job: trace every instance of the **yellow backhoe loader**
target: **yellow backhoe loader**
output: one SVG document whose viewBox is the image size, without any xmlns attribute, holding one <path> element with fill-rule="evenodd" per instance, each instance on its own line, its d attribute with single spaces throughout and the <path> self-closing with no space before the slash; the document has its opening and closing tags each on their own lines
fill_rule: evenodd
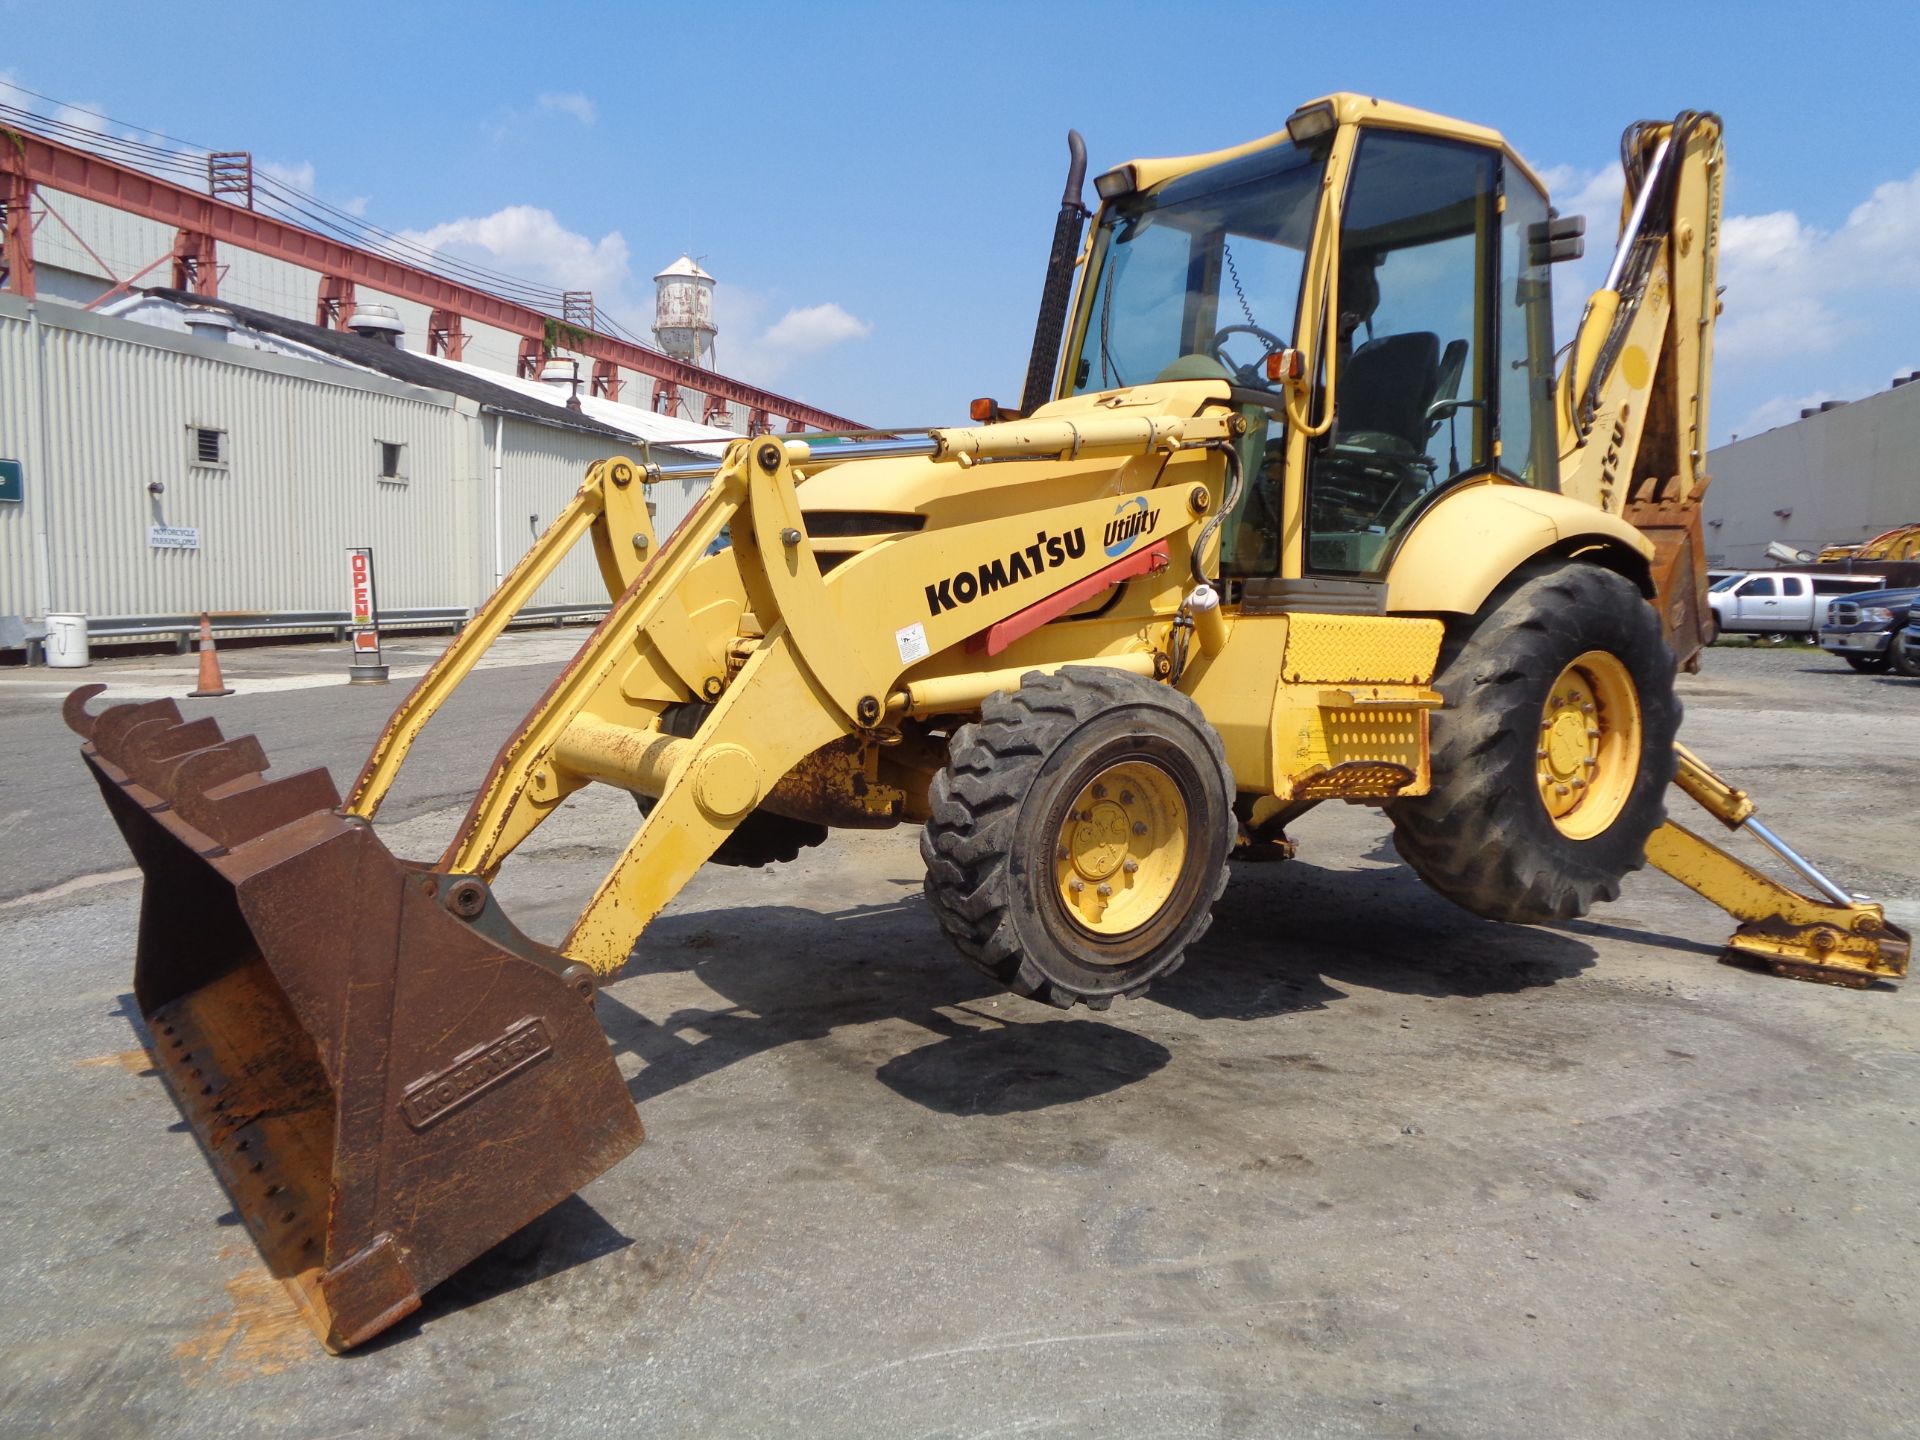
<svg viewBox="0 0 1920 1440">
<path fill-rule="evenodd" d="M 1403 856 L 1431 886 L 1476 914 L 1526 924 L 1578 917 L 1648 859 L 1740 919 L 1728 953 L 1792 975 L 1858 985 L 1905 975 L 1909 937 L 1786 848 L 1753 818 L 1753 803 L 1676 743 L 1675 667 L 1698 663 L 1705 577 L 1700 524 L 1723 156 L 1719 121 L 1693 113 L 1628 129 L 1619 248 L 1556 376 L 1548 268 L 1584 243 L 1498 133 L 1352 94 L 1307 103 L 1275 134 L 1228 150 L 1109 169 L 1084 241 L 1078 136 L 1022 404 L 979 403 L 974 426 L 837 438 L 748 436 L 704 468 L 608 458 L 399 708 L 343 804 L 323 771 L 268 781 L 260 747 L 160 703 L 87 710 L 98 686 L 74 692 L 66 713 L 146 879 L 135 986 L 162 1072 L 270 1265 L 292 1285 L 330 1349 L 358 1344 L 416 1307 L 424 1290 L 630 1152 L 642 1130 L 592 1012 L 596 982 L 621 970 L 646 926 L 704 863 L 778 863 L 842 827 L 921 826 L 930 907 L 964 958 L 1013 991 L 1054 1005 L 1104 1008 L 1193 957 L 1234 857 L 1285 857 L 1289 821 L 1326 800 L 1382 806 Z M 590 539 L 612 608 L 494 760 L 458 833 L 437 863 L 396 860 L 370 825 L 420 730 L 565 554 Z M 507 857 L 570 795 L 596 783 L 639 797 L 639 827 L 567 935 L 550 947 L 515 930 L 489 888 Z M 1776 849 L 1814 892 L 1800 895 L 1665 817 L 1675 791 Z M 694 471 L 712 482 L 683 525 L 658 542 L 643 499 L 649 483 Z"/>
</svg>

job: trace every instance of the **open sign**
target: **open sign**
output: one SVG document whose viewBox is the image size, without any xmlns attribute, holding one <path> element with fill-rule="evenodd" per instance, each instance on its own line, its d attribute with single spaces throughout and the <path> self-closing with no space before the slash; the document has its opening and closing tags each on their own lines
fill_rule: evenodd
<svg viewBox="0 0 1920 1440">
<path fill-rule="evenodd" d="M 362 547 L 348 550 L 350 565 L 350 603 L 351 625 L 358 627 L 370 626 L 375 623 L 374 600 L 370 552 Z"/>
</svg>

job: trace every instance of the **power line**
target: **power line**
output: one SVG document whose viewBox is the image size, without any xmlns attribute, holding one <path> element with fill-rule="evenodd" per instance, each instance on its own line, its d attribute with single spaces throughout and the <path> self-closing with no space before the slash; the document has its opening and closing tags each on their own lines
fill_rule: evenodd
<svg viewBox="0 0 1920 1440">
<path fill-rule="evenodd" d="M 558 314 L 564 307 L 564 291 L 469 262 L 366 221 L 256 167 L 253 172 L 256 203 L 263 198 L 273 210 L 324 233 L 408 265 L 486 290 L 545 313 Z M 117 135 L 0 101 L 0 115 L 46 135 L 162 177 L 191 181 L 197 188 L 206 182 L 206 161 L 212 150 L 83 106 L 79 107 L 8 81 L 10 90 L 127 130 L 153 136 L 176 148 L 154 145 L 127 135 Z M 636 337 L 622 329 L 622 338 L 652 350 Z"/>
</svg>

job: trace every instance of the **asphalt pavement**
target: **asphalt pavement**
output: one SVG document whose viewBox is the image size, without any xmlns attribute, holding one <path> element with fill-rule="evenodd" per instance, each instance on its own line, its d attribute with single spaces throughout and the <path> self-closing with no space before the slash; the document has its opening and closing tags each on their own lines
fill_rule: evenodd
<svg viewBox="0 0 1920 1440">
<path fill-rule="evenodd" d="M 326 1357 L 264 1269 L 149 1064 L 128 993 L 140 888 L 53 708 L 66 678 L 0 674 L 0 952 L 8 956 L 0 1035 L 6 1167 L 0 1169 L 0 1436 L 1014 1436 L 1893 1436 L 1914 1434 L 1920 1161 L 1920 996 L 1793 983 L 1715 963 L 1726 919 L 1662 875 L 1635 875 L 1619 903 L 1559 928 L 1500 927 L 1454 910 L 1398 864 L 1377 811 L 1328 804 L 1298 823 L 1299 860 L 1235 868 L 1211 931 L 1180 973 L 1103 1014 L 1063 1013 L 997 992 L 949 952 L 923 902 L 915 831 L 852 835 L 764 872 L 707 869 L 650 929 L 598 1011 L 650 1135 L 633 1157 L 435 1291 L 421 1313 L 360 1353 Z M 1774 828 L 1911 928 L 1920 918 L 1920 777 L 1911 756 L 1920 682 L 1856 675 L 1819 653 L 1726 648 L 1683 684 L 1688 741 L 1754 791 Z M 579 635 L 517 636 L 431 731 L 380 829 L 398 853 L 431 854 L 450 831 L 488 757 Z M 295 680 L 346 660 L 332 653 L 235 652 L 233 698 L 181 707 L 260 734 L 281 771 L 325 762 L 344 785 L 399 692 Z M 592 792 L 540 831 L 502 874 L 497 894 L 530 933 L 556 939 L 633 827 L 630 800 Z M 190 659 L 118 667 L 117 692 L 179 684 Z"/>
</svg>

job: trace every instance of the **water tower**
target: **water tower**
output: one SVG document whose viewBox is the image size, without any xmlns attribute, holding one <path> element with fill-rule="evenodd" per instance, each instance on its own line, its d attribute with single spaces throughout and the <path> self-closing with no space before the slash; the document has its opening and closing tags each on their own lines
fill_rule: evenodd
<svg viewBox="0 0 1920 1440">
<path fill-rule="evenodd" d="M 690 257 L 685 255 L 656 275 L 656 317 L 652 332 L 660 348 L 671 356 L 710 370 L 714 365 L 714 341 L 717 331 L 713 318 L 714 279 Z"/>
</svg>

